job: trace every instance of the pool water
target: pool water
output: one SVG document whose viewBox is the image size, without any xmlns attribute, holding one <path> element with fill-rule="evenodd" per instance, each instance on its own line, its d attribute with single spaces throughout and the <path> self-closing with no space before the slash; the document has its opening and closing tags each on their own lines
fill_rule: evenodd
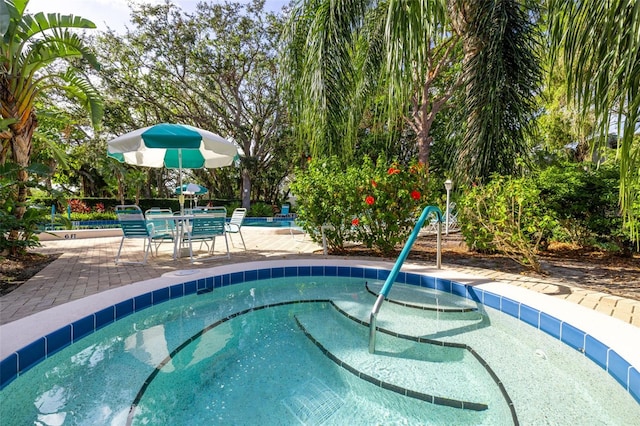
<svg viewBox="0 0 640 426">
<path fill-rule="evenodd" d="M 247 282 L 169 301 L 131 315 L 71 345 L 32 368 L 0 392 L 0 417 L 3 425 L 120 424 L 473 424 L 636 424 L 640 414 L 640 405 L 608 374 L 577 351 L 514 318 L 450 294 L 396 283 L 389 297 L 415 306 L 384 303 L 378 318 L 378 327 L 398 333 L 459 345 L 455 347 L 416 342 L 378 332 L 375 355 L 368 354 L 368 328 L 355 320 L 366 322 L 377 291 L 382 282 L 342 277 L 298 277 Z M 433 395 L 444 399 L 477 403 L 487 409 L 464 409 L 426 402 L 411 394 Z M 375 377 L 377 384 L 358 377 L 354 372 Z"/>
</svg>

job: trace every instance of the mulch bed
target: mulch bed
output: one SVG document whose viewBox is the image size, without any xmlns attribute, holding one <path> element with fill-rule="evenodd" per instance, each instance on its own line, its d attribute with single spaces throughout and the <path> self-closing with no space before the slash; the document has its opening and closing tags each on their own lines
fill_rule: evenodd
<svg viewBox="0 0 640 426">
<path fill-rule="evenodd" d="M 7 257 L 0 257 L 0 297 L 9 293 L 35 275 L 49 264 L 58 258 L 60 254 L 45 255 L 34 253 L 29 253 L 16 257 L 9 256 Z"/>
</svg>

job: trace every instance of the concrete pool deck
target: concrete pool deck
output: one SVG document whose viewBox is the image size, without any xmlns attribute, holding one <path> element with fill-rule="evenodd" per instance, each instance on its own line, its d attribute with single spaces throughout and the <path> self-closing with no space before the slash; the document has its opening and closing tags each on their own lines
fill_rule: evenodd
<svg viewBox="0 0 640 426">
<path fill-rule="evenodd" d="M 43 241 L 38 253 L 61 253 L 60 257 L 15 290 L 0 298 L 0 326 L 51 308 L 108 290 L 159 277 L 172 271 L 207 268 L 228 264 L 281 259 L 336 259 L 341 257 L 323 255 L 321 246 L 299 235 L 293 238 L 288 229 L 242 227 L 247 250 L 243 250 L 238 234 L 230 235 L 235 245 L 230 242 L 231 259 L 224 258 L 191 264 L 188 256 L 173 261 L 171 243 L 160 245 L 158 256 L 150 257 L 146 265 L 115 265 L 114 260 L 121 238 L 113 237 Z M 487 269 L 442 264 L 443 270 L 461 273 L 531 290 L 580 305 L 640 328 L 640 301 L 620 297 L 571 285 L 566 281 L 557 281 L 524 276 Z M 142 254 L 141 241 L 127 240 L 123 249 L 123 255 L 137 256 Z M 405 262 L 435 267 L 430 263 L 409 262 Z M 219 240 L 217 248 L 225 244 Z"/>
</svg>

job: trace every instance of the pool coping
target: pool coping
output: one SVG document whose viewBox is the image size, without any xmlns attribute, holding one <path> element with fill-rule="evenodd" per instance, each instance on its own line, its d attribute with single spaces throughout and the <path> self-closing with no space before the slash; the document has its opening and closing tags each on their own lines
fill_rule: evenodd
<svg viewBox="0 0 640 426">
<path fill-rule="evenodd" d="M 640 402 L 640 328 L 604 314 L 570 302 L 523 288 L 460 272 L 452 268 L 438 269 L 424 265 L 404 264 L 398 280 L 414 280 L 412 274 L 427 274 L 435 279 L 433 287 L 476 300 L 536 327 L 583 353 L 607 371 Z M 109 290 L 67 303 L 0 326 L 0 359 L 3 364 L 11 363 L 10 358 L 18 358 L 18 352 L 55 333 L 70 334 L 64 328 L 91 315 L 113 308 L 114 313 L 119 305 L 124 306 L 125 315 L 133 311 L 125 303 L 150 293 L 181 284 L 191 283 L 213 281 L 212 277 L 232 277 L 242 274 L 242 282 L 246 271 L 282 269 L 283 277 L 285 269 L 300 268 L 331 268 L 334 275 L 343 275 L 338 273 L 339 268 L 379 269 L 376 279 L 384 279 L 393 266 L 392 262 L 347 259 L 301 259 L 256 261 L 224 265 L 205 269 L 198 269 L 169 272 L 161 277 L 135 283 Z M 292 276 L 299 274 L 297 269 L 291 272 Z"/>
</svg>

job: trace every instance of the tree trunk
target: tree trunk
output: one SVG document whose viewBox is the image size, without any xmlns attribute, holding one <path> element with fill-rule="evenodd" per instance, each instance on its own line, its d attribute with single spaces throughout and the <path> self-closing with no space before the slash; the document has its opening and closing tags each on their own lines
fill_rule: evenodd
<svg viewBox="0 0 640 426">
<path fill-rule="evenodd" d="M 19 166 L 17 177 L 18 186 L 17 197 L 17 207 L 14 215 L 18 220 L 22 219 L 26 211 L 27 191 L 28 173 L 26 169 L 30 164 L 30 159 L 32 148 L 32 136 L 34 131 L 37 126 L 37 121 L 34 114 L 31 114 L 24 124 L 19 127 L 12 126 L 13 134 L 11 141 L 12 160 Z"/>
<path fill-rule="evenodd" d="M 249 209 L 251 201 L 251 179 L 249 170 L 245 167 L 242 171 L 242 207 Z"/>
</svg>

